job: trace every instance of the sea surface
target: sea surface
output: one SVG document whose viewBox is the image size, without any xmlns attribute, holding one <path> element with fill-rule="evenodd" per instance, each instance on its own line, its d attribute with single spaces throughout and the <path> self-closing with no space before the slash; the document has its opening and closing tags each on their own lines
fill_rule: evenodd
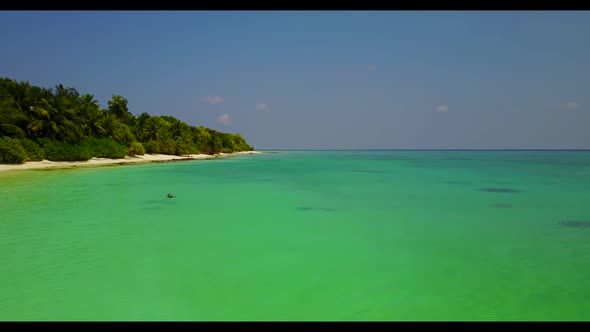
<svg viewBox="0 0 590 332">
<path fill-rule="evenodd" d="M 378 320 L 590 320 L 590 151 L 282 151 L 212 160 L 63 170 L 35 170 L 0 173 L 0 320 L 304 320 L 355 321 Z M 168 192 L 177 196 L 168 200 Z"/>
</svg>

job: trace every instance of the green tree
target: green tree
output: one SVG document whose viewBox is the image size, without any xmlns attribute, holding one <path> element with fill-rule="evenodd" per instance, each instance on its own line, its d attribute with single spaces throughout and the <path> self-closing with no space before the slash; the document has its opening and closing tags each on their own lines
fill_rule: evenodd
<svg viewBox="0 0 590 332">
<path fill-rule="evenodd" d="M 98 102 L 94 99 L 94 95 L 86 94 L 80 98 L 80 104 L 81 126 L 85 135 L 93 137 L 101 137 L 106 136 L 105 130 L 102 126 L 102 120 L 105 115 L 103 111 L 100 110 Z"/>
<path fill-rule="evenodd" d="M 65 106 L 55 101 L 49 101 L 43 98 L 38 105 L 32 107 L 35 120 L 30 123 L 27 128 L 34 136 L 38 135 L 42 137 L 47 137 L 55 140 L 59 140 L 71 143 L 79 142 L 82 136 L 82 130 L 77 124 L 75 120 L 76 116 L 75 110 L 71 109 L 64 109 Z"/>
<path fill-rule="evenodd" d="M 120 95 L 113 95 L 106 110 L 101 109 L 97 100 L 90 94 L 81 94 L 74 88 L 58 84 L 53 89 L 40 87 L 8 78 L 0 78 L 0 136 L 2 140 L 3 154 L 1 162 L 21 162 L 25 160 L 40 160 L 45 157 L 51 160 L 86 160 L 94 156 L 118 157 L 127 153 L 134 154 L 142 153 L 142 149 L 149 153 L 186 154 L 199 152 L 211 154 L 252 149 L 240 134 L 223 133 L 202 126 L 194 127 L 172 116 L 151 116 L 145 112 L 136 117 L 128 111 L 128 101 Z"/>
<path fill-rule="evenodd" d="M 123 97 L 119 95 L 113 95 L 111 100 L 108 103 L 108 109 L 109 113 L 114 114 L 116 118 L 120 121 L 125 124 L 130 124 L 134 120 L 134 116 L 128 111 L 128 104 L 127 100 Z"/>
</svg>

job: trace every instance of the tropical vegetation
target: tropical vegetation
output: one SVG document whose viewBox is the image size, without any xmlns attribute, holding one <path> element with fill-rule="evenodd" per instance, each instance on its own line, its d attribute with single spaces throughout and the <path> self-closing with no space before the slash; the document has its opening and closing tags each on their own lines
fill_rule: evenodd
<svg viewBox="0 0 590 332">
<path fill-rule="evenodd" d="M 135 115 L 129 112 L 126 99 L 118 95 L 113 95 L 106 109 L 102 109 L 92 94 L 81 94 L 75 89 L 58 84 L 52 89 L 35 86 L 27 82 L 21 82 L 8 78 L 0 78 L 0 163 L 18 164 L 27 161 L 37 161 L 45 159 L 55 161 L 83 161 L 94 157 L 105 158 L 118 158 L 146 154 L 158 154 L 181 155 L 203 153 L 207 154 L 228 153 L 254 150 L 240 134 L 225 133 L 201 126 L 195 127 L 171 116 L 152 116 L 146 113 Z"/>
</svg>

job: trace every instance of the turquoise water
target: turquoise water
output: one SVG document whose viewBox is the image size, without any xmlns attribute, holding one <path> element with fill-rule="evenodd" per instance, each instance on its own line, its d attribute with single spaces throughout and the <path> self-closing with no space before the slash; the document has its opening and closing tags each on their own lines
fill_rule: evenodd
<svg viewBox="0 0 590 332">
<path fill-rule="evenodd" d="M 345 151 L 339 152 L 280 152 L 215 160 L 68 170 L 6 172 L 0 176 L 0 320 L 590 320 L 590 152 L 552 152 Z M 170 191 L 176 199 L 165 198 Z"/>
</svg>

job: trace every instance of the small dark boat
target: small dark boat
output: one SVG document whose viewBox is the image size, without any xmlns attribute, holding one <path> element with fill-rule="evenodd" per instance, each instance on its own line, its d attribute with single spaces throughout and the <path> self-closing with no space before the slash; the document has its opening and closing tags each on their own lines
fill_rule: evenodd
<svg viewBox="0 0 590 332">
<path fill-rule="evenodd" d="M 170 198 L 174 198 L 175 196 L 170 193 L 166 195 L 168 196 L 166 197 Z"/>
</svg>

